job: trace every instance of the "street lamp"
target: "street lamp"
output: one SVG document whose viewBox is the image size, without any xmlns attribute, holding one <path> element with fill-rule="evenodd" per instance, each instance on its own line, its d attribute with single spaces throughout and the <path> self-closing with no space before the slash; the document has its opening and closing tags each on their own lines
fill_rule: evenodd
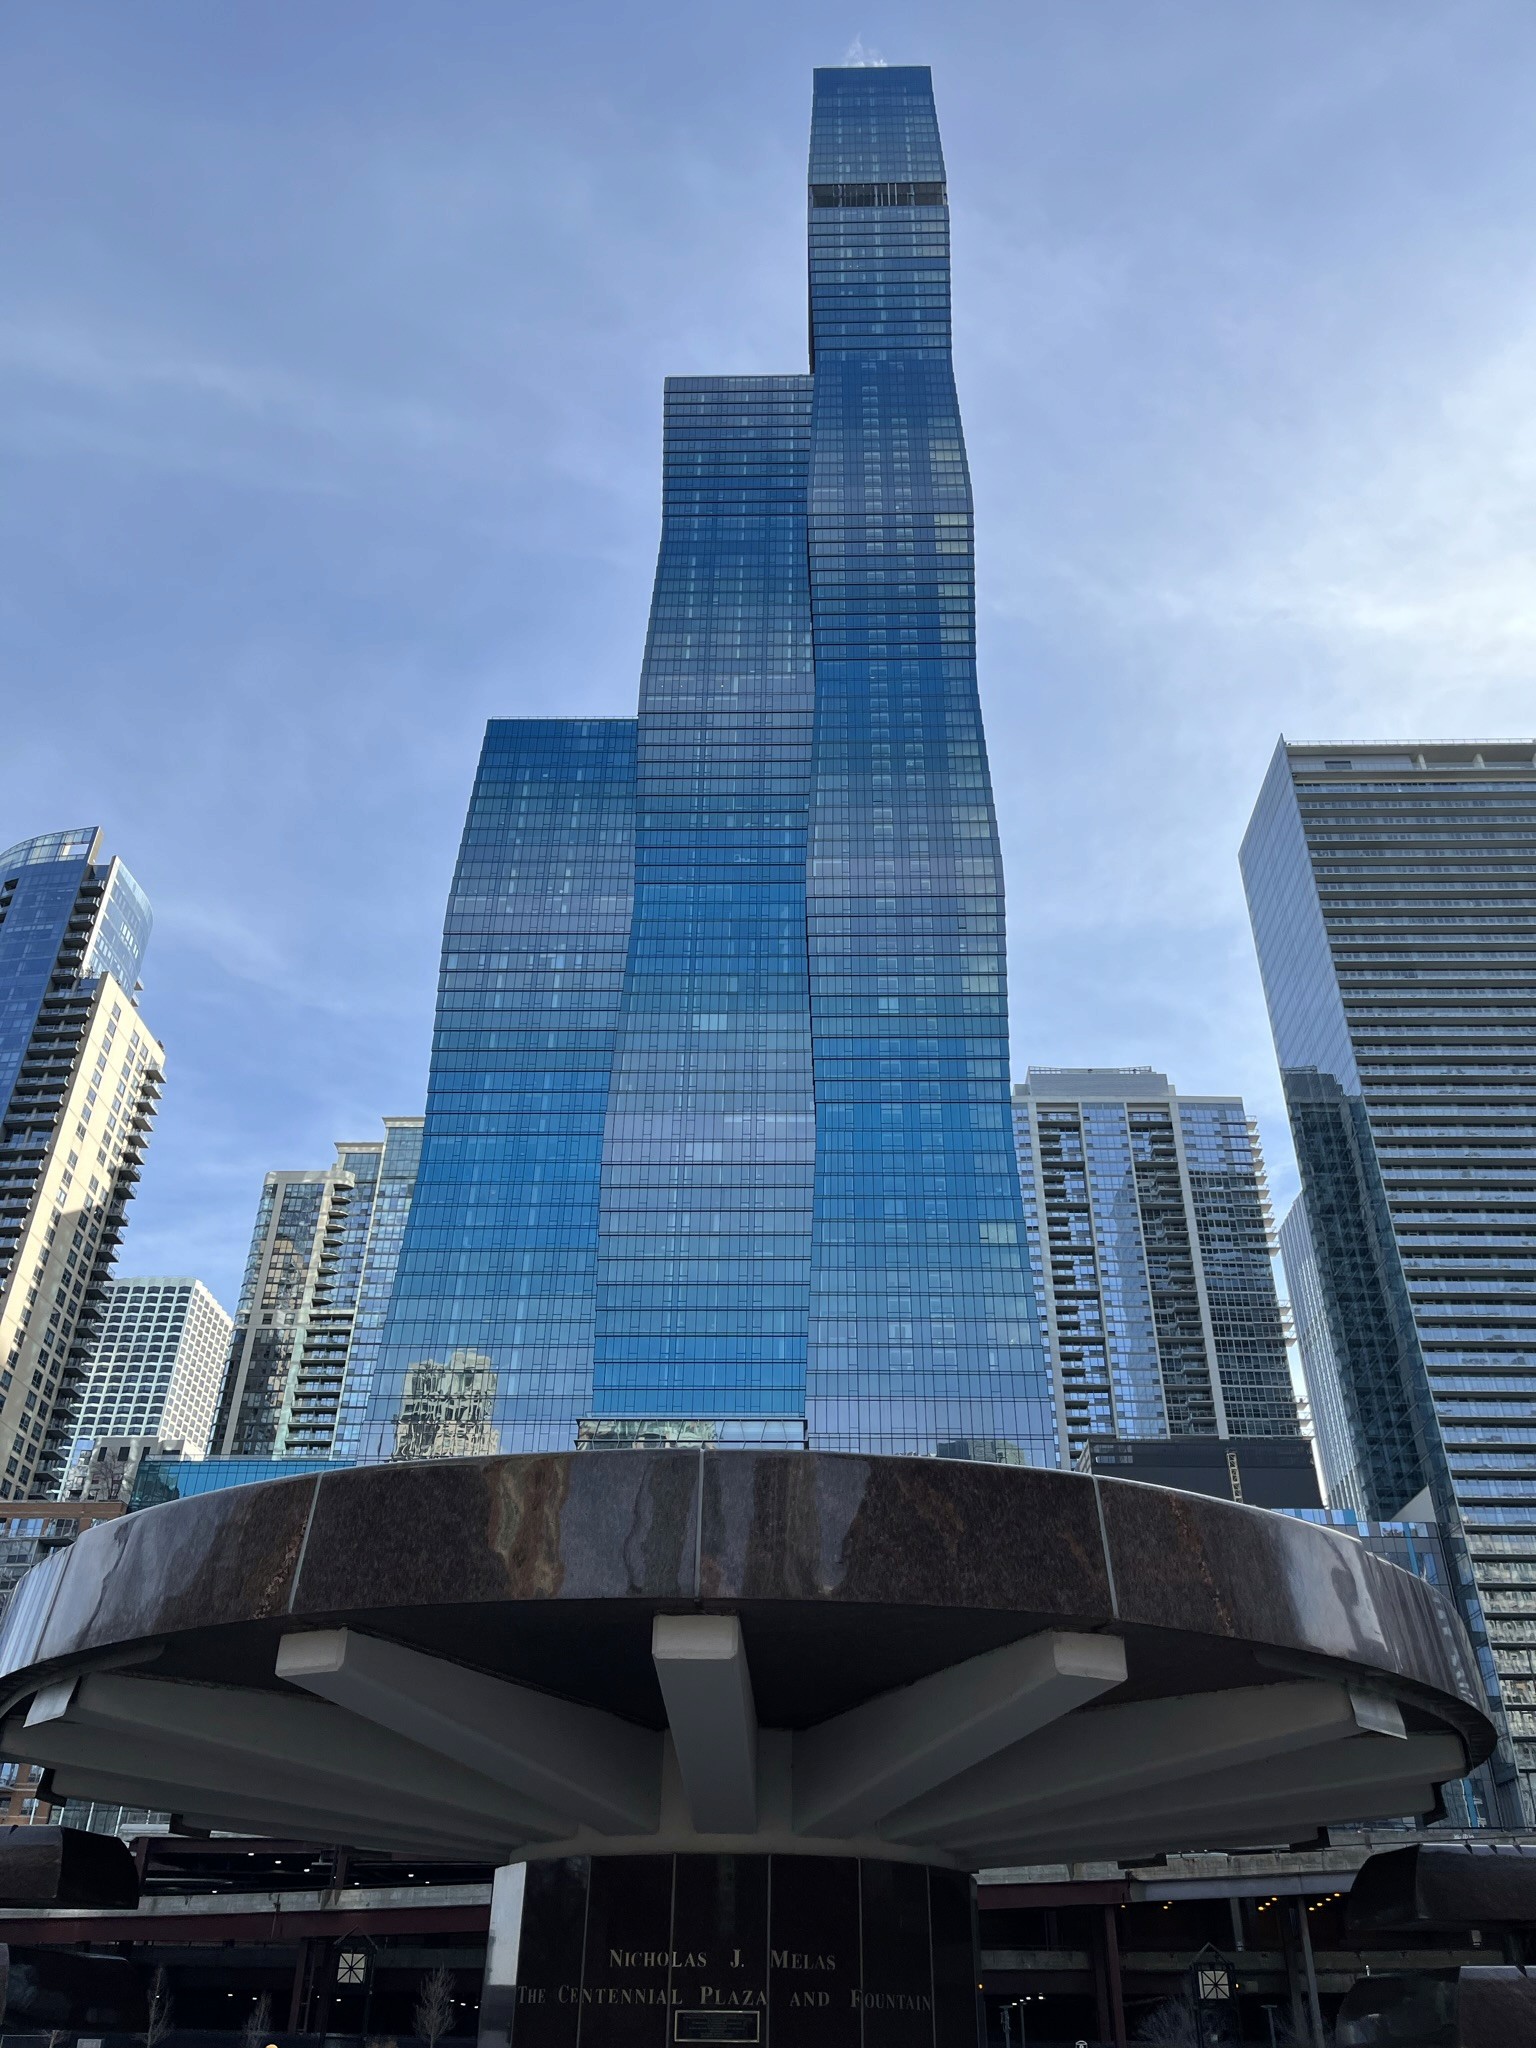
<svg viewBox="0 0 1536 2048">
<path fill-rule="evenodd" d="M 1234 1992 L 1234 1973 L 1230 1961 L 1212 1945 L 1208 1945 L 1195 1956 L 1189 1971 L 1190 1994 L 1199 2048 L 1215 2048 L 1233 2038 Z"/>
</svg>

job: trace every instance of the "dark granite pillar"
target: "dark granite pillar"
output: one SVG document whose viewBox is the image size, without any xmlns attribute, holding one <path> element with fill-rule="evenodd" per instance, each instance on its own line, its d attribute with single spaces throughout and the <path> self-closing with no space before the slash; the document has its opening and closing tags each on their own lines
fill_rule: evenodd
<svg viewBox="0 0 1536 2048">
<path fill-rule="evenodd" d="M 965 1874 L 917 1865 L 836 1857 L 668 1855 L 530 1863 L 520 1887 L 509 1870 L 498 1874 L 481 2014 L 480 2048 L 568 2048 L 587 2048 L 700 2048 L 715 2044 L 781 2048 L 978 2048 L 976 1928 L 971 1881 Z"/>
</svg>

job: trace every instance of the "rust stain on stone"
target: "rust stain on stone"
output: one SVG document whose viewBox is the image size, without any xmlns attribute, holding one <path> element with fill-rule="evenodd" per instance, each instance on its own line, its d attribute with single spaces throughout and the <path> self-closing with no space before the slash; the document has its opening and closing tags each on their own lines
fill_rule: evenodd
<svg viewBox="0 0 1536 2048">
<path fill-rule="evenodd" d="M 1176 1493 L 1170 1496 L 1174 1522 L 1179 1525 L 1181 1544 L 1180 1554 L 1192 1568 L 1191 1574 L 1209 1596 L 1223 1632 L 1234 1635 L 1237 1631 L 1236 1616 L 1211 1566 L 1199 1523 L 1197 1499 L 1186 1500 Z"/>
<path fill-rule="evenodd" d="M 509 1596 L 529 1599 L 558 1598 L 563 1588 L 567 1570 L 562 1538 L 572 1468 L 570 1458 L 552 1455 L 503 1465 L 487 1492 L 487 1529 L 489 1548 L 503 1563 Z"/>
</svg>

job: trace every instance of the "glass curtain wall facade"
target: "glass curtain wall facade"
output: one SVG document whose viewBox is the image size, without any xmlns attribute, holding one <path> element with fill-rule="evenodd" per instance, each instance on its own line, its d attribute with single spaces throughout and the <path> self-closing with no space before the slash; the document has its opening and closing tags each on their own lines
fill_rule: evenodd
<svg viewBox="0 0 1536 2048">
<path fill-rule="evenodd" d="M 816 1240 L 807 1403 L 812 1439 L 830 1447 L 1051 1456 L 1051 1437 L 1009 1121 L 1003 881 L 975 673 L 974 516 L 950 350 L 950 244 L 945 169 L 927 70 L 818 71 L 811 134 L 810 278 L 813 403 L 809 547 L 816 676 L 814 765 L 807 903 L 817 1095 Z"/>
<path fill-rule="evenodd" d="M 448 1454 L 455 1448 L 567 1449 L 591 1403 L 603 1144 L 634 889 L 636 727 L 632 720 L 492 721 L 481 756 L 447 911 L 420 1167 L 361 1435 L 364 1458 Z"/>
<path fill-rule="evenodd" d="M 1509 1729 L 1495 1766 L 1506 1821 L 1536 1814 L 1536 994 L 1536 742 L 1325 749 L 1280 743 L 1243 845 L 1243 873 L 1293 1132 L 1323 1312 L 1367 1514 L 1391 1520 L 1427 1486 L 1492 1702 Z"/>
<path fill-rule="evenodd" d="M 1328 1506 L 1360 1515 L 1366 1514 L 1366 1491 L 1359 1468 L 1359 1454 L 1345 1403 L 1338 1362 L 1334 1352 L 1320 1270 L 1313 1247 L 1304 1196 L 1297 1195 L 1281 1225 L 1279 1238 L 1303 1375 L 1310 1403 Z"/>
<path fill-rule="evenodd" d="M 637 722 L 495 722 L 489 731 L 450 903 L 422 1167 L 363 1439 L 365 1456 L 418 1454 L 431 1435 L 404 1418 L 459 1408 L 444 1445 L 484 1429 L 503 1448 L 726 1438 L 1053 1462 L 1055 1452 L 1009 1127 L 1002 879 L 976 684 L 971 499 L 950 358 L 948 196 L 928 71 L 898 68 L 816 72 L 810 165 L 811 375 L 670 380 L 665 405 L 663 530 Z"/>
<path fill-rule="evenodd" d="M 384 1118 L 386 1133 L 372 1181 L 366 1233 L 355 1291 L 344 1377 L 338 1402 L 331 1454 L 334 1459 L 351 1461 L 357 1455 L 361 1427 L 375 1378 L 384 1323 L 419 1169 L 424 1118 Z"/>
<path fill-rule="evenodd" d="M 665 397 L 663 532 L 642 681 L 636 750 L 634 898 L 603 1146 L 591 1419 L 702 1418 L 759 1423 L 758 1435 L 803 1438 L 816 1130 L 805 935 L 807 823 L 815 695 L 806 553 L 806 493 L 811 421 L 809 378 L 671 379 Z"/>
<path fill-rule="evenodd" d="M 1041 1298 L 1064 1462 L 1076 1464 L 1094 1438 L 1295 1437 L 1300 1431 L 1273 1271 L 1274 1246 L 1265 1173 L 1256 1131 L 1239 1098 L 1180 1097 L 1162 1074 L 1150 1069 L 1033 1069 L 1013 1093 L 1013 1121 L 1031 1257 Z"/>
</svg>

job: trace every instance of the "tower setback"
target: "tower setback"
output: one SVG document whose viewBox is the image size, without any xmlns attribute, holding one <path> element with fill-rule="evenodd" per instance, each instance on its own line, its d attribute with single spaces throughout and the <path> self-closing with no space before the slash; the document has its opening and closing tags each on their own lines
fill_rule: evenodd
<svg viewBox="0 0 1536 2048">
<path fill-rule="evenodd" d="M 809 177 L 811 364 L 809 375 L 671 379 L 665 389 L 662 534 L 637 720 L 493 721 L 482 756 L 448 910 L 422 1165 L 361 1447 L 367 1458 L 414 1454 L 441 1399 L 449 1441 L 487 1419 L 502 1450 L 629 1442 L 736 1441 L 1054 1463 L 1055 1441 L 1010 1134 L 1002 874 L 975 675 L 973 509 L 951 363 L 948 193 L 928 70 L 898 67 L 816 72 Z"/>
</svg>

